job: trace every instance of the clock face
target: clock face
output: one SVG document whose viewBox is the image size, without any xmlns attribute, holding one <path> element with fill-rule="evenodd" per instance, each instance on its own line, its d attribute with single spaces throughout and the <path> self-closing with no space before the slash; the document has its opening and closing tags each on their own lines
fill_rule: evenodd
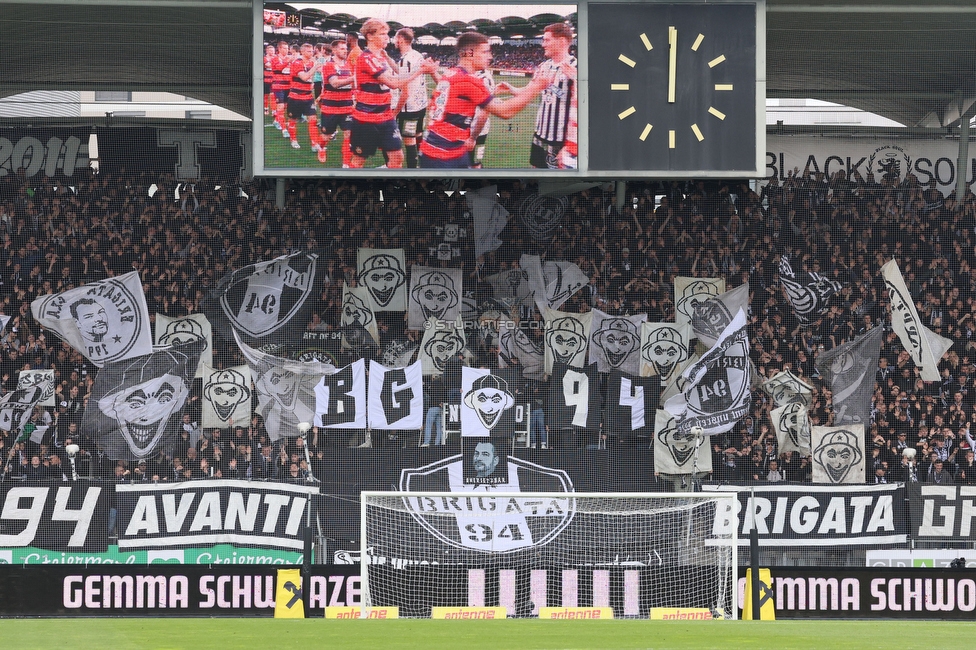
<svg viewBox="0 0 976 650">
<path fill-rule="evenodd" d="M 756 37 L 756 4 L 665 4 L 643 3 L 639 4 L 591 4 L 589 18 L 589 168 L 595 170 L 646 170 L 720 172 L 754 172 L 757 166 Z"/>
</svg>

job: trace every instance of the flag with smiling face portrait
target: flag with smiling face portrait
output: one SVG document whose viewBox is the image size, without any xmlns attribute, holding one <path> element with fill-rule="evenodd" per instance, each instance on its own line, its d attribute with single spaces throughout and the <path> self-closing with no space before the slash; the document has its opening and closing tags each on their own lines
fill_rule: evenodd
<svg viewBox="0 0 976 650">
<path fill-rule="evenodd" d="M 106 364 L 151 354 L 153 346 L 148 309 L 140 278 L 136 271 L 119 276 L 91 283 L 58 294 L 41 296 L 31 303 L 32 314 L 40 325 L 55 332 L 96 366 L 103 368 Z"/>
<path fill-rule="evenodd" d="M 196 378 L 204 378 L 204 366 L 213 366 L 212 328 L 205 315 L 201 313 L 175 318 L 157 313 L 155 319 L 155 346 L 165 347 L 198 340 L 206 342 L 206 347 L 203 352 L 195 374 Z"/>
<path fill-rule="evenodd" d="M 747 283 L 719 295 L 696 303 L 693 307 L 691 323 L 694 334 L 707 348 L 713 346 L 724 329 L 732 320 L 735 314 L 741 310 L 748 315 L 749 301 L 749 285 Z"/>
<path fill-rule="evenodd" d="M 417 359 L 421 362 L 424 376 L 441 375 L 446 370 L 448 362 L 465 348 L 466 342 L 465 330 L 456 328 L 456 322 L 434 321 L 429 329 L 426 329 L 418 353 Z"/>
<path fill-rule="evenodd" d="M 691 324 L 697 305 L 707 300 L 717 297 L 726 291 L 724 278 L 699 278 L 676 276 L 674 280 L 675 314 L 675 325 Z"/>
<path fill-rule="evenodd" d="M 340 329 L 343 333 L 341 342 L 342 348 L 359 350 L 366 346 L 371 347 L 378 345 L 379 338 L 377 322 L 372 307 L 371 300 L 368 290 L 364 287 L 353 287 L 343 284 L 343 300 L 340 317 Z M 372 338 L 372 342 L 365 340 L 366 335 Z"/>
<path fill-rule="evenodd" d="M 252 400 L 250 368 L 246 365 L 236 366 L 220 370 L 205 365 L 202 389 L 201 412 L 201 420 L 203 428 L 230 428 L 236 426 L 248 426 L 252 412 Z"/>
<path fill-rule="evenodd" d="M 112 460 L 137 460 L 157 455 L 161 451 L 170 452 L 178 437 L 183 410 L 189 400 L 194 373 L 205 343 L 200 340 L 160 349 L 148 355 L 106 365 L 97 374 L 82 420 L 81 434 L 92 438 L 103 452 Z"/>
<path fill-rule="evenodd" d="M 864 453 L 864 424 L 846 426 L 824 427 L 812 427 L 811 445 L 812 465 L 813 483 L 844 484 L 864 484 L 866 472 L 866 461 Z"/>
<path fill-rule="evenodd" d="M 462 269 L 445 269 L 414 265 L 410 273 L 410 288 L 408 300 L 408 329 L 422 330 L 425 323 L 436 321 L 454 321 L 459 318 L 461 311 L 462 285 Z"/>
<path fill-rule="evenodd" d="M 357 274 L 359 285 L 366 288 L 374 312 L 394 311 L 399 312 L 405 311 L 407 307 L 406 265 L 403 249 L 381 249 L 359 248 L 357 254 Z"/>
<path fill-rule="evenodd" d="M 646 320 L 646 313 L 628 316 L 613 316 L 593 308 L 589 344 L 589 363 L 596 363 L 600 372 L 609 372 L 616 371 L 634 375 L 638 374 L 640 361 L 641 327 Z"/>
<path fill-rule="evenodd" d="M 547 373 L 551 373 L 554 363 L 561 363 L 571 366 L 582 367 L 586 365 L 587 353 L 587 343 L 589 339 L 594 312 L 588 312 L 584 314 L 574 314 L 550 309 L 545 312 L 545 330 L 544 337 L 545 369 Z"/>
</svg>

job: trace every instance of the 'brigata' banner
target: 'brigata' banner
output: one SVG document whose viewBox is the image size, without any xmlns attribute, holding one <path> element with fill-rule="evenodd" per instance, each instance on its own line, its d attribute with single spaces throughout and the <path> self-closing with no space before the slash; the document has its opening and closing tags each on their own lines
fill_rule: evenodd
<svg viewBox="0 0 976 650">
<path fill-rule="evenodd" d="M 733 513 L 725 509 L 717 510 L 713 533 L 725 534 L 729 526 L 739 526 L 739 545 L 748 545 L 754 511 L 760 546 L 855 546 L 904 545 L 907 540 L 907 518 L 904 487 L 899 484 L 829 486 L 825 485 L 776 485 L 755 487 L 755 503 L 749 503 L 752 486 L 703 485 L 705 491 L 737 491 L 738 502 Z"/>
<path fill-rule="evenodd" d="M 123 484 L 116 487 L 118 515 L 118 544 L 120 549 L 153 548 L 206 544 L 248 544 L 271 548 L 302 549 L 307 503 L 317 487 L 276 483 L 260 483 L 232 480 L 203 480 L 171 485 L 149 484 Z"/>
<path fill-rule="evenodd" d="M 912 535 L 919 540 L 935 540 L 971 543 L 976 533 L 976 485 L 934 485 L 910 483 L 909 490 Z"/>
<path fill-rule="evenodd" d="M 3 548 L 35 547 L 88 552 L 105 551 L 107 546 L 107 520 L 113 492 L 112 484 L 69 483 L 53 482 L 48 483 L 8 484 L 0 486 L 0 563 L 10 563 L 4 557 Z"/>
</svg>

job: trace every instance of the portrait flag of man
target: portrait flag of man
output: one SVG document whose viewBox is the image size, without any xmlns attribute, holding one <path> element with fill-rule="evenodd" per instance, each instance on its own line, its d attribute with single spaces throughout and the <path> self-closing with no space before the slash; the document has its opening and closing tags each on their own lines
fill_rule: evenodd
<svg viewBox="0 0 976 650">
<path fill-rule="evenodd" d="M 388 311 L 403 312 L 407 307 L 406 265 L 403 249 L 382 249 L 360 248 L 357 251 L 357 274 L 360 286 L 365 287 L 369 295 L 373 312 L 384 312 Z"/>
<path fill-rule="evenodd" d="M 322 377 L 315 387 L 315 417 L 313 424 L 320 427 L 343 429 L 367 429 L 367 391 L 364 359 L 358 359 L 352 363 Z"/>
<path fill-rule="evenodd" d="M 405 367 L 387 367 L 370 359 L 367 403 L 369 428 L 380 430 L 394 429 L 403 430 L 419 430 L 424 424 L 422 363 L 418 361 Z"/>
<path fill-rule="evenodd" d="M 725 278 L 699 278 L 679 276 L 675 276 L 674 281 L 675 311 L 675 325 L 691 324 L 695 308 L 700 303 L 725 293 Z"/>
<path fill-rule="evenodd" d="M 579 367 L 585 366 L 587 357 L 587 341 L 589 340 L 593 315 L 593 311 L 582 314 L 575 314 L 549 309 L 542 313 L 545 318 L 544 349 L 545 371 L 551 373 L 554 363 L 559 363 Z"/>
<path fill-rule="evenodd" d="M 31 303 L 32 314 L 40 325 L 53 331 L 100 369 L 110 363 L 152 354 L 153 346 L 148 309 L 139 274 L 134 271 L 123 275 L 87 284 L 61 293 L 39 297 Z"/>
<path fill-rule="evenodd" d="M 203 313 L 191 314 L 177 318 L 173 318 L 163 314 L 157 313 L 155 319 L 155 345 L 164 347 L 196 340 L 203 340 L 208 344 L 203 352 L 195 374 L 196 378 L 204 378 L 204 366 L 213 366 L 212 326 Z"/>
<path fill-rule="evenodd" d="M 179 434 L 182 412 L 190 396 L 192 381 L 199 358 L 206 344 L 203 340 L 158 349 L 147 355 L 108 364 L 97 373 L 81 424 L 82 434 L 94 440 L 98 448 L 113 460 L 137 460 L 150 457 L 162 451 L 170 452 Z"/>
<path fill-rule="evenodd" d="M 748 315 L 749 301 L 749 284 L 746 283 L 719 295 L 694 304 L 692 311 L 691 325 L 695 336 L 707 347 L 712 347 L 726 327 L 732 320 L 733 316 L 740 310 Z"/>
<path fill-rule="evenodd" d="M 809 325 L 813 323 L 827 311 L 831 297 L 843 288 L 843 284 L 817 272 L 795 269 L 789 255 L 785 254 L 781 256 L 779 265 L 780 283 L 798 321 L 803 325 Z"/>
<path fill-rule="evenodd" d="M 248 345 L 285 344 L 301 338 L 310 318 L 312 303 L 311 297 L 321 290 L 325 267 L 322 257 L 316 252 L 300 252 L 257 263 L 232 271 L 219 280 L 215 288 L 201 306 L 217 333 L 224 338 L 233 339 L 236 332 Z"/>
<path fill-rule="evenodd" d="M 702 427 L 706 436 L 731 430 L 748 411 L 751 401 L 751 366 L 749 358 L 749 343 L 745 313 L 741 309 L 722 333 L 714 346 L 701 356 L 698 362 L 686 369 L 681 376 L 688 381 L 685 388 L 679 393 L 667 400 L 664 409 L 674 416 L 681 433 L 688 433 L 692 427 Z"/>
<path fill-rule="evenodd" d="M 663 409 L 657 409 L 655 419 L 655 431 L 653 449 L 655 473 L 669 475 L 687 475 L 712 472 L 712 455 L 710 441 L 687 431 L 680 430 L 674 417 Z"/>
<path fill-rule="evenodd" d="M 423 329 L 425 323 L 437 320 L 452 321 L 457 320 L 461 312 L 462 280 L 462 269 L 444 269 L 415 265 L 411 268 L 410 279 L 410 288 L 408 300 L 408 328 L 419 330 Z"/>
<path fill-rule="evenodd" d="M 883 265 L 881 269 L 888 293 L 892 326 L 904 348 L 908 351 L 923 380 L 929 382 L 940 380 L 938 363 L 954 342 L 930 330 L 923 325 L 896 261 L 892 259 Z"/>
<path fill-rule="evenodd" d="M 466 192 L 465 198 L 470 209 L 474 225 L 475 239 L 475 256 L 479 257 L 487 252 L 493 251 L 501 247 L 503 243 L 499 236 L 508 223 L 509 213 L 497 200 L 497 186 L 493 185 Z"/>
<path fill-rule="evenodd" d="M 885 328 L 875 327 L 853 340 L 818 355 L 815 361 L 815 366 L 830 389 L 832 396 L 835 424 L 847 426 L 866 423 L 870 421 L 876 374 Z"/>
<path fill-rule="evenodd" d="M 864 424 L 826 427 L 817 426 L 812 428 L 811 447 L 813 462 L 812 477 L 813 483 L 845 484 L 863 484 L 865 480 L 866 459 L 864 453 Z"/>
<path fill-rule="evenodd" d="M 812 387 L 793 373 L 789 368 L 778 373 L 761 384 L 762 390 L 768 394 L 776 407 L 798 402 L 808 406 L 812 403 Z"/>
<path fill-rule="evenodd" d="M 256 412 L 263 418 L 266 429 L 272 441 L 285 437 L 298 437 L 301 433 L 297 426 L 302 423 L 313 423 L 316 413 L 316 386 L 324 375 L 335 372 L 335 365 L 318 361 L 295 361 L 268 354 L 252 348 L 242 341 L 235 331 L 235 337 L 250 370 L 257 398 Z"/>
<path fill-rule="evenodd" d="M 248 426 L 252 415 L 251 370 L 246 364 L 218 370 L 205 364 L 202 387 L 201 420 L 203 428 L 228 428 L 236 426 Z"/>
<path fill-rule="evenodd" d="M 810 453 L 811 427 L 808 415 L 808 406 L 802 402 L 791 402 L 773 409 L 769 414 L 777 436 L 778 448 L 781 452 L 791 451 L 807 457 Z"/>
<path fill-rule="evenodd" d="M 34 370 L 21 370 L 19 373 L 17 389 L 24 389 L 36 386 L 43 386 L 45 390 L 38 405 L 45 406 L 56 406 L 55 383 L 55 371 L 52 369 L 36 369 Z"/>
<path fill-rule="evenodd" d="M 641 326 L 646 320 L 646 314 L 641 314 L 626 316 L 613 316 L 594 308 L 589 341 L 589 363 L 596 363 L 600 372 L 617 371 L 635 375 L 639 372 L 640 358 Z"/>
</svg>

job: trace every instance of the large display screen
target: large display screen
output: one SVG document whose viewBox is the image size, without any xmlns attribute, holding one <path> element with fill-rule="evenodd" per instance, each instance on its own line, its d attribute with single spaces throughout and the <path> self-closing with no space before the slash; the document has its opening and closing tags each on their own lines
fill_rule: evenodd
<svg viewBox="0 0 976 650">
<path fill-rule="evenodd" d="M 418 3 L 267 3 L 255 8 L 254 170 L 257 175 L 318 176 L 489 177 L 718 176 L 761 176 L 764 127 L 764 87 L 758 64 L 764 56 L 760 19 L 765 9 L 764 0 L 699 3 L 677 2 L 608 2 L 581 0 L 574 4 Z"/>
<path fill-rule="evenodd" d="M 264 11 L 262 62 L 270 74 L 263 128 L 265 169 L 320 169 L 367 168 L 453 170 L 478 168 L 486 170 L 571 169 L 576 165 L 571 151 L 564 151 L 569 130 L 576 131 L 577 5 L 334 4 L 290 4 L 297 11 L 282 18 L 279 11 Z M 532 78 L 543 67 L 550 84 Z M 309 75 L 307 93 L 302 75 Z"/>
</svg>

